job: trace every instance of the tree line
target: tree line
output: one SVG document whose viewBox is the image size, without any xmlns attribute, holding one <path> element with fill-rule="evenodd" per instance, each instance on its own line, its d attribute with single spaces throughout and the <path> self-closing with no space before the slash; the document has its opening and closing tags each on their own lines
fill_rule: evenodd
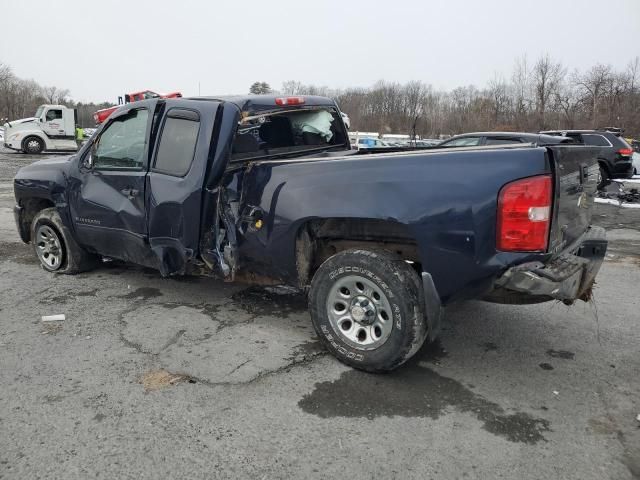
<svg viewBox="0 0 640 480">
<path fill-rule="evenodd" d="M 33 116 L 40 104 L 60 104 L 72 108 L 76 108 L 78 112 L 78 124 L 83 127 L 94 127 L 93 113 L 100 109 L 114 105 L 108 102 L 98 103 L 88 103 L 76 102 L 71 99 L 69 90 L 52 86 L 43 86 L 31 79 L 23 79 L 16 76 L 9 66 L 0 62 L 0 119 L 9 121 Z"/>
<path fill-rule="evenodd" d="M 350 116 L 352 130 L 413 134 L 431 138 L 473 131 L 523 131 L 534 132 L 550 129 L 590 129 L 608 127 L 623 127 L 627 136 L 640 137 L 640 60 L 637 56 L 623 70 L 617 70 L 609 65 L 597 64 L 584 71 L 571 71 L 547 54 L 530 63 L 526 56 L 517 59 L 510 75 L 506 77 L 497 72 L 483 89 L 472 85 L 459 87 L 449 91 L 437 91 L 429 84 L 422 81 L 411 81 L 403 84 L 381 80 L 368 88 L 351 88 L 335 90 L 322 86 L 306 85 L 296 81 L 283 82 L 281 93 L 293 95 L 323 95 L 335 98 L 342 111 Z"/>
<path fill-rule="evenodd" d="M 531 131 L 558 129 L 616 127 L 624 128 L 627 136 L 640 137 L 640 60 L 637 56 L 623 69 L 617 70 L 607 64 L 596 64 L 586 71 L 570 70 L 547 54 L 531 62 L 524 56 L 516 60 L 512 70 L 508 76 L 497 73 L 482 89 L 470 84 L 447 91 L 436 90 L 429 83 L 419 80 L 400 83 L 381 80 L 370 87 L 334 89 L 325 86 L 307 85 L 294 80 L 283 82 L 279 93 L 291 95 L 323 95 L 335 98 L 342 110 L 350 116 L 352 130 L 415 134 L 426 138 L 482 130 Z M 0 119 L 6 118 L 10 120 L 32 116 L 41 103 L 63 104 L 78 109 L 78 120 L 81 127 L 93 126 L 93 113 L 99 109 L 109 107 L 112 103 L 83 103 L 73 101 L 68 89 L 40 85 L 36 81 L 17 77 L 8 66 L 0 62 Z M 267 82 L 255 82 L 250 88 L 251 93 L 269 93 L 273 91 Z"/>
</svg>

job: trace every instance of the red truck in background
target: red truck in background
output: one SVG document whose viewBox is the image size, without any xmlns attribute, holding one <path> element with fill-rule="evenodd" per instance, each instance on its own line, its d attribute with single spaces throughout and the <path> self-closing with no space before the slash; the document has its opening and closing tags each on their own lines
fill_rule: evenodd
<svg viewBox="0 0 640 480">
<path fill-rule="evenodd" d="M 94 113 L 93 117 L 97 125 L 103 123 L 118 107 L 124 103 L 129 103 L 148 99 L 159 98 L 179 98 L 183 95 L 179 92 L 173 92 L 165 94 L 159 94 L 149 90 L 141 91 L 124 95 L 124 102 L 122 96 L 118 97 L 118 105 L 104 109 L 99 110 Z"/>
</svg>

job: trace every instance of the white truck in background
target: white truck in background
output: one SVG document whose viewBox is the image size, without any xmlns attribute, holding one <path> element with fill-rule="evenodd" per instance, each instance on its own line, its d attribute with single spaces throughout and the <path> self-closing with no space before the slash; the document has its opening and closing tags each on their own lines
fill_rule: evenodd
<svg viewBox="0 0 640 480">
<path fill-rule="evenodd" d="M 57 151 L 77 151 L 78 147 L 76 140 L 77 110 L 61 105 L 51 105 L 47 104 L 39 106 L 34 117 L 11 121 L 4 124 L 4 147 L 30 154 L 38 154 L 46 150 Z"/>
</svg>

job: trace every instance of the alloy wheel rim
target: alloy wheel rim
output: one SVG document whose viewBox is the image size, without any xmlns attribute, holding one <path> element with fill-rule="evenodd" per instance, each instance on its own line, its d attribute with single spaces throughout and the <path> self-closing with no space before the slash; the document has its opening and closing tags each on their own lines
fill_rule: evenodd
<svg viewBox="0 0 640 480">
<path fill-rule="evenodd" d="M 355 348 L 365 350 L 372 350 L 378 348 L 388 340 L 393 328 L 393 324 L 391 304 L 382 289 L 369 279 L 358 275 L 349 275 L 341 278 L 334 283 L 328 295 L 326 305 L 330 324 L 337 335 L 346 343 Z"/>
<path fill-rule="evenodd" d="M 42 225 L 38 227 L 36 234 L 36 249 L 38 257 L 42 264 L 46 266 L 50 270 L 56 270 L 61 266 L 63 250 L 61 241 L 56 232 L 49 225 Z"/>
</svg>

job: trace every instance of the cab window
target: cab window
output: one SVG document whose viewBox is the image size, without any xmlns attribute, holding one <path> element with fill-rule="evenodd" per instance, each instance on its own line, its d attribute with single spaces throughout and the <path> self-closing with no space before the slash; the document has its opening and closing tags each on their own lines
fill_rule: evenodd
<svg viewBox="0 0 640 480">
<path fill-rule="evenodd" d="M 154 166 L 154 170 L 163 173 L 174 176 L 183 176 L 187 174 L 191 166 L 194 156 L 200 123 L 198 114 L 191 111 L 174 109 L 169 111 L 165 120 L 157 152 Z"/>
<path fill-rule="evenodd" d="M 48 122 L 60 119 L 62 119 L 62 110 L 56 109 L 51 109 L 47 111 L 46 116 L 46 121 Z"/>
<path fill-rule="evenodd" d="M 144 162 L 144 155 L 146 140 L 146 132 L 148 113 L 147 109 L 136 109 L 121 117 L 116 118 L 107 126 L 98 139 L 94 148 L 93 159 L 94 169 L 142 169 Z"/>
<path fill-rule="evenodd" d="M 299 156 L 338 148 L 343 149 L 347 141 L 340 115 L 336 108 L 311 107 L 300 109 L 278 112 L 267 112 L 263 115 L 246 118 L 239 124 L 233 146 L 232 160 L 245 160 L 249 159 L 283 157 L 294 155 Z"/>
</svg>

